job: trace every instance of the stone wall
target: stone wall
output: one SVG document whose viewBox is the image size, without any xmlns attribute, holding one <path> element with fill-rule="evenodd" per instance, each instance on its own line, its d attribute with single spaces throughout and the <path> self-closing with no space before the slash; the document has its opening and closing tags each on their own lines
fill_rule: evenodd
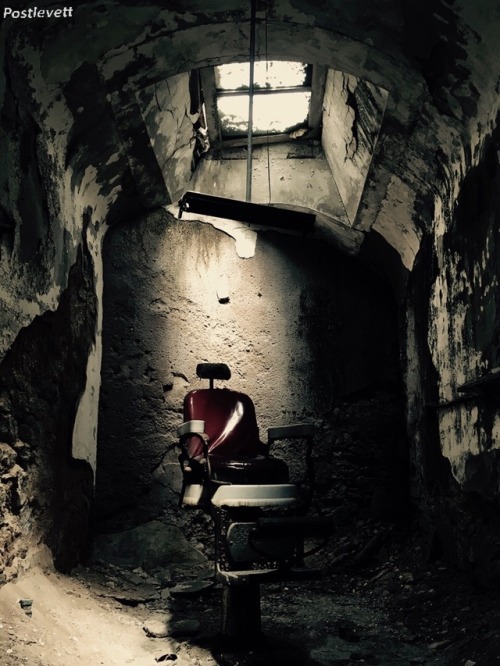
<svg viewBox="0 0 500 666">
<path fill-rule="evenodd" d="M 22 330 L 0 365 L 0 463 L 1 485 L 0 569 L 3 577 L 7 578 L 33 563 L 39 552 L 48 546 L 58 569 L 67 571 L 78 564 L 86 554 L 93 487 L 92 470 L 85 462 L 74 460 L 71 455 L 73 427 L 78 401 L 84 388 L 87 359 L 95 334 L 96 302 L 94 290 L 92 259 L 83 243 L 79 249 L 76 262 L 70 270 L 68 287 L 63 291 L 58 308 L 36 317 L 31 324 Z"/>
<path fill-rule="evenodd" d="M 261 232 L 253 259 L 239 259 L 233 239 L 205 223 L 177 220 L 161 209 L 137 221 L 112 228 L 105 241 L 104 342 L 96 486 L 96 510 L 103 529 L 116 529 L 171 512 L 177 501 L 180 479 L 177 461 L 175 430 L 182 421 L 182 401 L 186 391 L 206 384 L 194 376 L 198 361 L 225 361 L 233 371 L 229 385 L 253 396 L 263 439 L 267 426 L 313 420 L 320 430 L 317 453 L 322 473 L 318 481 L 325 500 L 333 507 L 341 503 L 346 489 L 361 468 L 371 467 L 359 482 L 354 508 L 363 506 L 369 515 L 374 493 L 395 499 L 389 478 L 390 461 L 400 456 L 402 445 L 402 406 L 393 399 L 398 383 L 398 353 L 395 306 L 386 285 L 354 261 L 314 240 Z M 392 415 L 375 426 L 374 421 L 377 410 Z M 341 482 L 342 470 L 349 468 L 350 480 Z M 351 463 L 339 464 L 338 456 L 350 458 Z"/>
</svg>

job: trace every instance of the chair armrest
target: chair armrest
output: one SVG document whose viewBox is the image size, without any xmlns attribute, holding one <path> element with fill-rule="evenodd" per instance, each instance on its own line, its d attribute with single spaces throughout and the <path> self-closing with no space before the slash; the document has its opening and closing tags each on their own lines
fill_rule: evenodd
<svg viewBox="0 0 500 666">
<path fill-rule="evenodd" d="M 183 423 L 177 430 L 177 437 L 181 438 L 187 435 L 204 434 L 205 422 L 201 420 L 192 420 Z"/>
<path fill-rule="evenodd" d="M 210 476 L 210 466 L 208 456 L 208 435 L 204 432 L 205 426 L 205 421 L 201 420 L 191 420 L 184 423 L 177 428 L 178 444 L 181 450 L 178 458 L 183 478 L 182 488 L 179 499 L 179 508 L 185 503 L 188 505 L 201 506 L 204 497 L 203 489 L 208 483 Z M 193 437 L 201 440 L 202 446 L 202 454 L 194 457 L 190 456 L 188 451 L 189 441 Z"/>
<path fill-rule="evenodd" d="M 186 440 L 192 437 L 195 437 L 202 441 L 203 455 L 208 464 L 208 444 L 209 440 L 208 436 L 204 431 L 205 425 L 205 421 L 201 420 L 192 420 L 183 423 L 177 430 L 177 434 L 179 438 L 179 445 L 182 451 L 181 456 L 182 460 L 189 460 L 190 458 L 187 451 Z"/>
<path fill-rule="evenodd" d="M 291 438 L 297 438 L 308 439 L 313 437 L 316 429 L 314 424 L 310 423 L 304 424 L 296 424 L 272 427 L 268 428 L 268 442 L 270 443 L 276 440 Z"/>
<path fill-rule="evenodd" d="M 305 504 L 307 508 L 311 503 L 314 491 L 315 477 L 314 464 L 312 454 L 314 439 L 316 428 L 313 423 L 306 423 L 302 424 L 294 424 L 283 426 L 272 427 L 268 428 L 268 446 L 270 447 L 274 441 L 282 439 L 304 439 L 306 444 L 304 455 L 305 455 L 305 463 L 306 469 L 304 479 L 297 484 L 300 486 L 305 482 L 309 488 L 305 497 Z"/>
</svg>

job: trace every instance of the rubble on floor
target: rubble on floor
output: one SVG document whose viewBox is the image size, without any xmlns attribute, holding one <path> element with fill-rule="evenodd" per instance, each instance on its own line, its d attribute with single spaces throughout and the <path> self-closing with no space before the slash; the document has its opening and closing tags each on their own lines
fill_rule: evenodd
<svg viewBox="0 0 500 666">
<path fill-rule="evenodd" d="M 234 644 L 220 638 L 221 588 L 210 579 L 211 563 L 204 559 L 198 564 L 163 566 L 153 572 L 101 563 L 74 571 L 70 577 L 51 572 L 30 572 L 17 583 L 10 583 L 0 588 L 0 646 L 5 666 L 24 664 L 45 666 L 133 664 L 139 666 L 164 662 L 184 666 L 258 666 L 271 663 L 277 666 L 339 666 L 353 663 L 392 666 L 419 664 L 423 666 L 490 666 L 500 662 L 500 607 L 496 593 L 474 589 L 464 578 L 438 561 L 424 561 L 419 554 L 417 538 L 395 528 L 365 522 L 354 532 L 341 534 L 321 556 L 314 556 L 326 566 L 325 578 L 307 584 L 294 582 L 261 586 L 263 639 L 248 645 Z M 31 617 L 18 601 L 30 600 Z"/>
</svg>

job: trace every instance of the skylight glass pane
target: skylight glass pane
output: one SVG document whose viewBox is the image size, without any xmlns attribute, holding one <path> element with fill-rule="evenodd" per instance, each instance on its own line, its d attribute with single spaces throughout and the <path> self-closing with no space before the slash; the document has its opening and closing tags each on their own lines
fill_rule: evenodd
<svg viewBox="0 0 500 666">
<path fill-rule="evenodd" d="M 253 111 L 253 134 L 267 134 L 286 133 L 306 123 L 309 110 L 310 92 L 279 92 L 275 93 L 255 95 Z M 248 111 L 249 97 L 245 94 L 219 97 L 217 101 L 223 136 L 227 137 L 234 136 L 242 136 L 248 132 Z"/>
<path fill-rule="evenodd" d="M 307 65 L 299 62 L 289 61 L 256 61 L 254 65 L 254 86 L 258 88 L 280 88 L 297 87 L 305 85 L 307 72 Z M 217 89 L 222 90 L 235 90 L 249 87 L 250 67 L 248 62 L 244 63 L 234 63 L 215 67 L 216 73 Z"/>
</svg>

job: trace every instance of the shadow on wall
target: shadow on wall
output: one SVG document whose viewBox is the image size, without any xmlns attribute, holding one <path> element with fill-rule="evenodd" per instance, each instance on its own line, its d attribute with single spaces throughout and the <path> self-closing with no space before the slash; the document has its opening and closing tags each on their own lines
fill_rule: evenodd
<svg viewBox="0 0 500 666">
<path fill-rule="evenodd" d="M 177 460 L 175 429 L 182 421 L 182 400 L 187 391 L 202 384 L 194 375 L 198 361 L 224 361 L 232 368 L 231 387 L 249 394 L 255 402 L 261 434 L 268 426 L 313 419 L 320 428 L 327 467 L 333 465 L 331 449 L 337 439 L 338 411 L 347 395 L 387 387 L 393 392 L 399 384 L 396 310 L 389 288 L 356 262 L 311 239 L 267 233 L 259 235 L 255 257 L 244 261 L 237 256 L 233 240 L 209 225 L 177 220 L 161 209 L 133 223 L 112 227 L 105 240 L 104 341 L 97 463 L 96 514 L 100 530 L 116 531 L 176 510 L 180 478 Z"/>
</svg>

